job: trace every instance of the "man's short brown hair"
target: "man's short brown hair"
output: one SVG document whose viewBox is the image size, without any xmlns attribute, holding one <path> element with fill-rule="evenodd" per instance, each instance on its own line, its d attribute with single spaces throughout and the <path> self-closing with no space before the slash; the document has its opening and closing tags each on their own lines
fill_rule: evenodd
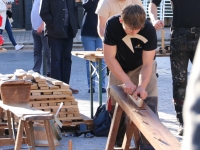
<svg viewBox="0 0 200 150">
<path fill-rule="evenodd" d="M 139 29 L 143 28 L 145 23 L 146 17 L 145 11 L 144 10 L 141 6 L 132 4 L 128 5 L 122 10 L 122 12 L 121 17 L 124 23 L 132 29 Z"/>
</svg>

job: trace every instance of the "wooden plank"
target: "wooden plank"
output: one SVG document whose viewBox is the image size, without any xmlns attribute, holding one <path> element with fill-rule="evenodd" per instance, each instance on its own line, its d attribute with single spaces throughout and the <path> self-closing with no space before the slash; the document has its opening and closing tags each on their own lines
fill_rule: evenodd
<svg viewBox="0 0 200 150">
<path fill-rule="evenodd" d="M 11 112 L 13 113 L 18 117 L 22 117 L 20 116 L 25 115 L 36 114 L 34 115 L 38 114 L 42 114 L 40 115 L 45 114 L 49 114 L 49 113 L 41 111 L 42 110 L 37 110 L 33 108 L 31 108 L 29 104 L 12 104 L 6 105 L 2 103 L 4 102 L 0 101 L 0 107 L 1 107 L 5 110 L 13 111 Z"/>
<path fill-rule="evenodd" d="M 58 108 L 58 106 L 49 106 L 41 107 L 43 106 L 39 107 L 33 107 L 36 109 L 46 109 L 53 108 L 51 109 Z M 65 105 L 67 106 L 62 106 L 62 108 L 73 108 L 74 111 L 74 108 L 77 109 L 79 108 L 75 107 L 75 105 Z"/>
<path fill-rule="evenodd" d="M 20 150 L 21 149 L 21 145 L 22 141 L 21 143 L 24 128 L 24 121 L 20 119 L 19 122 L 18 130 L 16 139 L 15 144 L 15 150 Z"/>
<path fill-rule="evenodd" d="M 59 89 L 59 86 L 52 85 L 52 84 L 47 82 L 49 89 Z"/>
<path fill-rule="evenodd" d="M 65 121 L 72 120 L 80 120 L 84 119 L 80 116 L 81 117 L 58 117 L 59 120 L 67 120 Z"/>
<path fill-rule="evenodd" d="M 46 86 L 41 86 L 43 87 L 39 87 L 39 89 L 44 90 L 48 89 L 50 87 Z"/>
<path fill-rule="evenodd" d="M 6 138 L 0 138 L 0 146 L 11 145 L 15 145 L 15 143 L 14 139 Z"/>
<path fill-rule="evenodd" d="M 118 104 L 119 103 L 116 103 L 115 110 L 113 116 L 113 118 L 111 123 L 110 130 L 108 137 L 106 146 L 105 150 L 109 150 L 113 149 L 115 144 L 116 138 L 117 135 L 120 122 L 123 110 L 122 109 Z"/>
<path fill-rule="evenodd" d="M 52 92 L 42 92 L 43 95 L 52 95 Z"/>
<path fill-rule="evenodd" d="M 46 132 L 47 140 L 48 138 L 49 149 L 52 150 L 56 150 L 55 147 L 53 138 L 53 134 L 50 126 L 49 120 L 44 120 L 44 124 Z"/>
<path fill-rule="evenodd" d="M 127 95 L 123 90 L 121 87 L 112 85 L 114 86 L 111 86 L 111 94 L 116 101 L 130 118 L 137 127 L 156 150 L 170 150 L 168 149 L 176 150 L 180 150 L 181 146 L 179 142 L 167 128 L 161 123 L 159 119 L 148 106 L 144 103 L 142 108 L 138 108 L 132 100 Z"/>
<path fill-rule="evenodd" d="M 65 99 L 61 100 L 55 100 L 41 101 L 31 101 L 28 103 L 32 104 L 41 103 L 56 103 L 63 102 L 64 104 L 66 104 L 64 103 L 69 104 L 68 102 L 72 103 L 74 101 L 66 100 L 68 99 Z M 56 105 L 57 104 L 55 104 L 55 105 Z"/>
<path fill-rule="evenodd" d="M 31 90 L 31 93 L 36 92 L 51 92 L 58 91 L 71 93 L 71 90 L 67 89 L 54 89 L 56 90 L 52 89 L 49 89 L 45 90 Z"/>
<path fill-rule="evenodd" d="M 134 132 L 134 128 L 137 128 L 133 123 L 132 121 L 129 121 L 126 128 L 126 131 L 122 145 L 122 149 L 125 150 L 129 150 L 131 144 L 131 140 Z M 137 150 L 139 150 L 139 147 L 136 146 Z M 139 130 L 138 133 L 139 135 Z"/>
<path fill-rule="evenodd" d="M 49 77 L 46 77 L 46 81 L 51 84 L 56 85 L 63 85 L 63 82 Z"/>
<path fill-rule="evenodd" d="M 37 96 L 39 95 L 33 95 L 35 96 L 30 96 L 30 99 L 35 99 L 48 98 L 65 98 L 69 100 L 74 100 L 74 97 L 67 95 L 41 95 Z"/>
<path fill-rule="evenodd" d="M 35 96 L 36 95 L 41 95 L 41 93 L 39 93 L 33 92 L 35 93 L 31 93 L 31 95 Z"/>
<path fill-rule="evenodd" d="M 60 91 L 55 91 L 54 90 L 53 95 L 62 95 L 62 92 Z"/>
</svg>

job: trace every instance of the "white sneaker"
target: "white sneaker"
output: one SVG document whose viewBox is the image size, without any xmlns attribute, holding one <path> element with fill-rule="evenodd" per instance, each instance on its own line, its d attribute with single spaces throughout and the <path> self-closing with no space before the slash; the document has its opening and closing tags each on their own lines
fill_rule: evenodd
<svg viewBox="0 0 200 150">
<path fill-rule="evenodd" d="M 16 52 L 17 51 L 23 48 L 25 46 L 23 45 L 18 45 L 18 43 L 15 47 Z"/>
</svg>

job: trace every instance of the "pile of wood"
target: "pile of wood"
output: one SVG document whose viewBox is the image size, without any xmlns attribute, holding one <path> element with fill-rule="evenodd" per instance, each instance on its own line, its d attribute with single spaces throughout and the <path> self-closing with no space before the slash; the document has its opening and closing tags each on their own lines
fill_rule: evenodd
<svg viewBox="0 0 200 150">
<path fill-rule="evenodd" d="M 15 75 L 19 78 L 21 79 L 32 80 L 31 90 L 30 101 L 30 105 L 34 108 L 45 111 L 49 111 L 54 114 L 56 113 L 59 107 L 61 102 L 63 102 L 63 105 L 57 117 L 63 124 L 63 126 L 67 126 L 74 125 L 82 123 L 84 123 L 83 118 L 80 113 L 78 108 L 78 104 L 75 100 L 70 89 L 69 90 L 69 85 L 61 81 L 53 79 L 54 78 L 45 77 L 35 72 L 31 71 L 25 72 L 25 71 L 21 69 L 17 69 L 14 74 Z M 8 79 L 14 75 L 0 75 L 0 80 L 4 80 Z M 4 121 L 7 118 L 4 114 Z"/>
</svg>

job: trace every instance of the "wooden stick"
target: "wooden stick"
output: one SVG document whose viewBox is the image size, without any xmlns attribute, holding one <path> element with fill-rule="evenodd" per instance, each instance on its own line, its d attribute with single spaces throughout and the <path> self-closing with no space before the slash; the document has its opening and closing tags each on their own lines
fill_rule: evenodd
<svg viewBox="0 0 200 150">
<path fill-rule="evenodd" d="M 68 145 L 68 150 L 72 150 L 72 140 L 69 140 Z"/>
</svg>

